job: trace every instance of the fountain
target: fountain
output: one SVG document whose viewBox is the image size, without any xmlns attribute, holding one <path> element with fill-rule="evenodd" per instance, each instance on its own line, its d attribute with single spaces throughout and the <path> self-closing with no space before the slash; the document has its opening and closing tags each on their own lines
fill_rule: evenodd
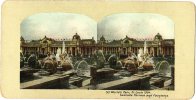
<svg viewBox="0 0 196 100">
<path fill-rule="evenodd" d="M 74 70 L 76 70 L 78 65 L 81 61 L 76 61 L 74 65 L 72 66 L 74 66 Z"/>
<path fill-rule="evenodd" d="M 51 60 L 46 60 L 44 63 L 44 70 L 48 72 L 50 73 L 48 74 L 52 74 L 56 73 L 57 69 L 57 62 L 55 60 L 49 59 Z"/>
<path fill-rule="evenodd" d="M 102 50 L 98 50 L 97 52 L 96 50 L 96 58 L 97 56 L 96 60 L 97 64 L 96 67 L 93 67 L 93 66 L 89 69 L 91 70 L 90 73 L 92 78 L 96 80 L 99 79 L 99 80 L 102 79 L 109 78 L 113 77 L 113 74 L 116 73 L 116 70 L 115 70 L 111 68 L 106 67 L 106 63 L 105 58 L 103 54 L 103 51 Z"/>
<path fill-rule="evenodd" d="M 143 54 L 144 56 L 143 51 L 141 47 L 138 52 L 139 52 L 137 56 L 138 61 L 141 62 L 143 61 Z"/>
<path fill-rule="evenodd" d="M 145 89 L 149 89 L 150 85 L 152 85 L 160 88 L 164 86 L 165 77 L 168 79 L 175 76 L 171 76 L 171 71 L 169 63 L 166 61 L 161 61 L 156 64 L 156 69 L 154 65 L 155 62 L 153 58 L 149 55 L 146 48 L 147 46 L 146 41 L 144 41 L 144 48 L 140 48 L 137 56 L 131 51 L 127 58 L 123 60 L 119 60 L 117 56 L 113 54 L 109 56 L 107 62 L 102 50 L 97 50 L 95 54 L 95 64 L 90 61 L 83 59 L 81 59 L 75 62 L 71 58 L 67 53 L 65 49 L 65 44 L 63 40 L 62 47 L 62 52 L 59 47 L 57 50 L 56 59 L 52 59 L 44 60 L 42 61 L 46 64 L 42 64 L 42 68 L 41 73 L 39 79 L 34 79 L 31 86 L 27 87 L 28 82 L 22 83 L 21 88 L 62 88 L 60 89 L 66 88 L 71 89 L 75 88 L 96 89 L 114 89 L 118 90 L 129 89 L 134 90 Z M 154 71 L 150 71 L 153 69 L 154 67 Z M 174 79 L 172 83 L 174 85 Z M 55 65 L 57 68 L 55 70 Z M 157 71 L 159 71 L 159 76 Z M 49 87 L 45 85 L 49 85 Z M 52 85 L 51 83 L 52 80 Z"/>
<path fill-rule="evenodd" d="M 60 57 L 61 51 L 59 47 L 57 50 L 56 59 L 59 65 L 60 61 Z"/>
<path fill-rule="evenodd" d="M 139 65 L 138 69 L 141 70 L 152 70 L 154 67 L 154 62 L 148 53 L 146 49 L 147 45 L 145 40 L 144 43 L 144 52 L 142 48 L 139 49 L 138 58 Z"/>
<path fill-rule="evenodd" d="M 71 59 L 68 55 L 65 49 L 65 44 L 63 40 L 62 47 L 62 52 L 59 47 L 57 50 L 56 58 L 58 63 L 57 70 L 58 68 L 58 74 L 61 74 L 63 70 L 64 71 L 67 71 L 73 69 L 73 65 Z"/>
<path fill-rule="evenodd" d="M 73 65 L 70 60 L 63 59 L 61 62 L 60 67 L 61 65 L 61 71 L 67 71 L 73 69 Z"/>
<path fill-rule="evenodd" d="M 116 66 L 118 68 L 122 68 L 123 66 L 122 62 L 121 61 L 117 61 Z"/>
<path fill-rule="evenodd" d="M 61 51 L 62 54 L 65 53 L 65 44 L 63 40 L 62 49 L 62 53 Z"/>
<path fill-rule="evenodd" d="M 25 64 L 24 58 L 22 52 L 20 54 L 22 62 L 19 64 L 21 64 L 20 67 L 21 65 L 20 72 L 20 81 L 28 80 L 29 79 L 33 78 L 33 75 L 34 73 L 39 71 L 40 69 L 39 70 L 36 64 L 38 62 L 36 58 L 35 54 L 32 53 L 29 57 L 27 61 L 28 63 Z"/>
<path fill-rule="evenodd" d="M 122 59 L 122 64 L 123 66 L 121 72 L 129 73 L 125 71 L 130 71 L 128 72 L 132 75 L 138 73 L 136 74 L 140 75 L 138 74 L 143 75 L 144 71 L 148 71 L 153 70 L 154 66 L 153 62 L 154 64 L 154 62 L 152 58 L 148 53 L 146 47 L 147 49 L 147 45 L 145 40 L 144 43 L 144 48 L 140 48 L 138 52 L 138 53 L 137 57 L 134 53 L 130 52 L 127 58 L 123 60 Z"/>
<path fill-rule="evenodd" d="M 110 67 L 111 68 L 118 69 L 120 69 L 116 67 L 119 67 L 115 65 L 117 65 L 117 56 L 114 54 L 112 54 L 108 59 L 108 60 Z"/>
<path fill-rule="evenodd" d="M 126 59 L 124 66 L 127 70 L 133 74 L 137 73 L 138 69 L 136 65 L 136 62 L 133 60 L 129 60 L 131 59 L 127 60 Z"/>
<path fill-rule="evenodd" d="M 160 61 L 156 66 L 156 70 L 160 71 L 159 72 L 159 76 L 170 77 L 171 77 L 171 68 L 169 63 L 168 62 L 164 60 L 165 61 Z"/>
<path fill-rule="evenodd" d="M 81 61 L 80 60 L 76 66 L 76 72 L 78 76 L 81 76 L 90 77 L 90 65 L 88 65 L 88 63 L 84 60 Z"/>
<path fill-rule="evenodd" d="M 37 70 L 39 71 L 35 73 L 33 73 L 33 78 L 30 78 L 32 79 L 25 82 L 23 81 L 22 85 L 21 83 L 21 88 L 31 88 L 36 89 L 34 88 L 42 89 L 46 89 L 53 88 L 51 89 L 62 88 L 70 88 L 69 85 L 69 78 L 73 75 L 75 74 L 73 70 L 70 70 L 74 68 L 73 67 L 72 62 L 70 57 L 66 55 L 65 49 L 63 49 L 63 53 L 61 54 L 62 51 L 58 47 L 56 57 L 51 58 L 50 54 L 48 53 L 46 58 L 43 59 L 41 65 L 41 69 Z M 21 74 L 23 74 L 23 72 L 27 72 L 26 69 L 24 70 L 25 69 L 21 70 Z M 63 48 L 65 48 L 65 45 L 63 40 Z M 75 80 L 71 83 L 77 83 L 77 81 Z M 29 74 L 29 69 L 28 72 Z M 20 75 L 23 76 L 25 75 Z M 82 79 L 79 80 L 81 81 Z M 30 85 L 28 84 L 31 83 Z M 78 82 L 80 83 L 82 82 Z"/>
<path fill-rule="evenodd" d="M 53 58 L 51 58 L 50 53 L 48 53 L 46 58 L 44 58 L 41 64 L 41 70 L 34 74 L 42 76 L 46 76 L 56 73 L 57 69 L 57 62 L 55 57 Z"/>
<path fill-rule="evenodd" d="M 148 53 L 147 52 L 146 48 L 147 46 L 146 41 L 144 41 L 144 54 Z"/>
</svg>

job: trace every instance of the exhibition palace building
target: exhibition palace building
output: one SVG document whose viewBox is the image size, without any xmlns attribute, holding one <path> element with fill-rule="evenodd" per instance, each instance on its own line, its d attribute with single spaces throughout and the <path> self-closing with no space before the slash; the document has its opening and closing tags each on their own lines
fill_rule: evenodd
<svg viewBox="0 0 196 100">
<path fill-rule="evenodd" d="M 174 39 L 163 39 L 161 35 L 162 34 L 157 33 L 152 40 L 139 40 L 125 36 L 125 38 L 119 40 L 115 40 L 109 41 L 104 38 L 104 36 L 103 36 L 97 40 L 99 41 L 96 42 L 93 37 L 90 39 L 81 39 L 79 35 L 77 33 L 73 36 L 72 40 L 63 40 L 65 39 L 58 40 L 50 38 L 49 38 L 46 36 L 43 38 L 39 40 L 35 40 L 27 41 L 21 36 L 20 41 L 20 48 L 23 53 L 37 53 L 45 55 L 49 52 L 52 54 L 56 54 L 57 53 L 57 49 L 60 49 L 62 54 L 62 49 L 64 43 L 65 47 L 65 52 L 73 56 L 77 56 L 79 54 L 83 56 L 89 56 L 95 53 L 93 52 L 99 49 L 103 50 L 104 55 L 105 54 L 109 54 L 126 55 L 130 52 L 134 53 L 137 55 L 140 48 L 144 49 L 144 42 L 146 41 L 147 50 L 148 54 L 150 54 L 153 56 L 170 56 L 174 57 L 174 52 L 175 48 L 174 47 L 175 43 Z"/>
</svg>

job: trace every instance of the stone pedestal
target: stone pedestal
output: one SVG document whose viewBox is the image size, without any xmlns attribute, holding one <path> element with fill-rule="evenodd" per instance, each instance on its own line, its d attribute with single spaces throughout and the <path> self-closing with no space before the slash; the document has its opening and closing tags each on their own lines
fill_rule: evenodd
<svg viewBox="0 0 196 100">
<path fill-rule="evenodd" d="M 161 78 L 157 78 L 159 79 L 156 79 L 150 82 L 150 84 L 160 88 L 164 87 L 164 84 L 165 80 Z"/>
<path fill-rule="evenodd" d="M 69 81 L 69 83 L 75 86 L 80 87 L 82 86 L 83 78 L 77 77 L 71 77 Z"/>
</svg>

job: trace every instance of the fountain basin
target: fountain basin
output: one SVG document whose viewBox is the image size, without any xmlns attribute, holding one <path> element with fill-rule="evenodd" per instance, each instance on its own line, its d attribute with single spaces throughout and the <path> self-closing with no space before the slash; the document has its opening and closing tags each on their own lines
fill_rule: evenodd
<svg viewBox="0 0 196 100">
<path fill-rule="evenodd" d="M 149 63 L 144 63 L 143 68 L 145 71 L 153 70 L 153 65 Z"/>
<path fill-rule="evenodd" d="M 98 69 L 94 67 L 91 67 L 90 71 L 91 69 L 91 77 L 95 79 L 99 79 L 112 77 L 114 74 L 114 73 L 118 72 L 117 71 L 111 68 L 104 68 Z"/>
<path fill-rule="evenodd" d="M 164 83 L 166 81 L 162 78 L 158 77 L 159 78 L 154 78 L 152 77 L 150 81 L 150 84 L 160 88 L 164 87 Z"/>
<path fill-rule="evenodd" d="M 125 60 L 124 62 L 124 66 L 127 70 L 133 74 L 137 73 L 138 72 L 138 68 L 137 67 L 136 62 L 135 62 L 132 60 Z"/>
<path fill-rule="evenodd" d="M 67 71 L 73 69 L 73 68 L 70 62 L 65 60 L 66 61 L 63 61 L 61 65 L 62 69 L 60 70 L 64 71 Z"/>
<path fill-rule="evenodd" d="M 75 86 L 80 87 L 82 86 L 83 78 L 77 77 L 70 77 L 69 82 L 71 84 Z"/>
<path fill-rule="evenodd" d="M 35 73 L 39 71 L 41 69 L 35 69 L 28 67 L 24 67 L 20 69 L 20 81 L 22 82 L 26 80 L 33 79 L 34 78 L 33 73 Z"/>
<path fill-rule="evenodd" d="M 33 75 L 33 73 L 34 73 L 40 70 L 41 69 L 35 69 L 28 67 L 24 67 L 26 68 L 22 68 L 20 69 L 20 73 L 23 77 L 23 75 Z"/>
</svg>

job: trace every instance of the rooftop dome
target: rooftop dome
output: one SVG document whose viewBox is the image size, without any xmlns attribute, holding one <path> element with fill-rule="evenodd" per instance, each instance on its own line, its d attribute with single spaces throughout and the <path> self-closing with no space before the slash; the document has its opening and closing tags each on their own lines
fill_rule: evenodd
<svg viewBox="0 0 196 100">
<path fill-rule="evenodd" d="M 103 35 L 102 36 L 100 39 L 100 41 L 105 41 L 105 39 Z"/>
<path fill-rule="evenodd" d="M 161 35 L 160 35 L 158 32 L 156 36 L 155 34 L 154 40 L 156 41 L 159 40 L 157 41 L 163 40 Z"/>
<path fill-rule="evenodd" d="M 73 37 L 72 41 L 73 40 L 80 40 L 80 36 L 76 33 Z"/>
<path fill-rule="evenodd" d="M 20 40 L 21 41 L 25 41 L 23 37 L 21 35 Z"/>
</svg>

